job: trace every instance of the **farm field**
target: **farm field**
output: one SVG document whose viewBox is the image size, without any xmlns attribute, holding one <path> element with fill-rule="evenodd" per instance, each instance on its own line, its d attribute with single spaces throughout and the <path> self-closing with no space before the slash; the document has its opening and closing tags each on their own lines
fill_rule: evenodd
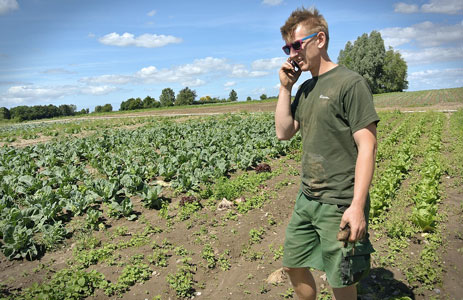
<svg viewBox="0 0 463 300">
<path fill-rule="evenodd" d="M 274 112 L 276 107 L 276 98 L 263 101 L 251 101 L 220 104 L 210 104 L 194 106 L 186 106 L 130 111 L 117 111 L 109 113 L 94 114 L 74 117 L 32 121 L 25 123 L 0 123 L 0 145 L 25 146 L 66 136 L 78 135 L 83 132 L 91 133 L 102 128 L 109 128 L 121 125 L 128 127 L 143 123 L 135 119 L 155 116 L 174 117 L 181 120 L 185 118 L 228 113 L 245 112 Z M 374 95 L 375 105 L 378 111 L 398 110 L 403 111 L 426 111 L 430 110 L 445 111 L 453 111 L 463 108 L 463 88 L 418 91 L 397 93 L 390 93 Z"/>
<path fill-rule="evenodd" d="M 15 124 L 1 127 L 0 201 L 0 299 L 174 299 L 181 298 L 210 299 L 282 299 L 295 297 L 287 278 L 278 275 L 273 284 L 266 281 L 271 274 L 280 269 L 285 227 L 289 221 L 300 181 L 300 137 L 281 143 L 275 137 L 271 104 L 234 106 L 237 112 L 206 116 L 190 115 L 186 109 L 177 116 L 158 116 L 142 113 L 128 117 L 105 119 L 78 119 L 63 123 L 56 122 Z M 446 107 L 462 107 L 462 88 L 427 92 L 431 95 L 441 95 L 436 102 L 419 100 L 425 93 L 415 92 L 404 106 L 422 107 L 429 105 L 434 108 L 427 112 L 403 113 L 396 109 L 398 99 L 394 93 L 389 99 L 374 97 L 377 107 L 391 106 L 393 110 L 381 110 L 379 114 L 377 167 L 371 190 L 370 237 L 375 248 L 371 273 L 358 286 L 360 299 L 459 299 L 463 292 L 459 279 L 463 276 L 463 164 L 463 110 L 447 113 L 432 111 Z M 319 299 L 330 299 L 329 289 L 322 273 L 317 271 L 315 276 L 319 289 Z M 195 107 L 189 112 L 199 113 Z"/>
</svg>

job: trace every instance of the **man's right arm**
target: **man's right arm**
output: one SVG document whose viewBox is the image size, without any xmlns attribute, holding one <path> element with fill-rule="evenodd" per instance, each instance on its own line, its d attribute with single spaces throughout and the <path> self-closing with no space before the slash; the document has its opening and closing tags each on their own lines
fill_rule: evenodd
<svg viewBox="0 0 463 300">
<path fill-rule="evenodd" d="M 291 109 L 291 91 L 293 86 L 301 74 L 301 70 L 295 71 L 292 65 L 287 60 L 282 66 L 279 72 L 280 82 L 280 89 L 275 115 L 275 126 L 277 138 L 280 140 L 288 140 L 292 138 L 296 133 L 299 129 L 299 122 L 295 120 L 292 114 Z"/>
<path fill-rule="evenodd" d="M 291 110 L 291 91 L 281 87 L 280 89 L 275 115 L 275 119 L 276 135 L 279 140 L 288 140 L 292 138 L 296 133 L 299 129 L 299 124 L 293 117 Z"/>
</svg>

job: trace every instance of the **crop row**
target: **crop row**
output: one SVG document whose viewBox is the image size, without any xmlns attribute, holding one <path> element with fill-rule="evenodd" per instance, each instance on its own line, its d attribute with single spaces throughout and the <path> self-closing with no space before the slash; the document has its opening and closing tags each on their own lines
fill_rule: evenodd
<svg viewBox="0 0 463 300">
<path fill-rule="evenodd" d="M 440 161 L 441 137 L 443 123 L 442 118 L 437 118 L 432 127 L 428 140 L 428 145 L 425 152 L 424 161 L 420 168 L 421 179 L 415 186 L 415 195 L 413 199 L 415 204 L 412 215 L 412 221 L 424 231 L 431 231 L 435 229 L 437 221 L 437 203 L 439 200 L 439 189 L 441 177 L 443 174 L 443 168 Z"/>
<path fill-rule="evenodd" d="M 419 121 L 406 137 L 404 141 L 400 144 L 399 149 L 395 151 L 386 151 L 394 154 L 388 165 L 380 173 L 380 180 L 375 180 L 370 191 L 371 199 L 370 217 L 375 218 L 384 212 L 390 205 L 401 183 L 410 169 L 414 155 L 413 151 L 413 147 L 418 141 L 424 130 L 425 118 L 421 117 Z M 390 144 L 386 147 L 396 147 L 394 144 Z"/>
<path fill-rule="evenodd" d="M 379 144 L 377 152 L 377 160 L 381 161 L 383 160 L 390 159 L 393 155 L 394 151 L 396 151 L 395 147 L 399 144 L 402 139 L 409 131 L 411 129 L 410 124 L 416 116 L 409 114 L 409 115 L 400 119 L 402 121 L 399 126 L 387 135 Z"/>
</svg>

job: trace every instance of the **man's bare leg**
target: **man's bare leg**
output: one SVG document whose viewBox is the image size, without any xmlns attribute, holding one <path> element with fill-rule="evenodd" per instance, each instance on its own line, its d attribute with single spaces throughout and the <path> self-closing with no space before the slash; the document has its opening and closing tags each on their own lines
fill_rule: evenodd
<svg viewBox="0 0 463 300">
<path fill-rule="evenodd" d="M 356 285 L 352 285 L 342 288 L 333 288 L 333 292 L 336 300 L 357 300 L 357 290 Z"/>
<path fill-rule="evenodd" d="M 297 296 L 298 296 L 299 300 L 316 300 L 316 285 L 313 276 L 308 268 L 289 268 L 285 267 L 284 270 L 289 276 L 292 284 Z"/>
</svg>

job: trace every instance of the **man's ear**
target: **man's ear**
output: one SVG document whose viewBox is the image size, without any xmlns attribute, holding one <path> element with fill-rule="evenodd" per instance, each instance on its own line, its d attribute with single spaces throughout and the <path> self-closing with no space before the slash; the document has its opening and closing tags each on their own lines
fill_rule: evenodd
<svg viewBox="0 0 463 300">
<path fill-rule="evenodd" d="M 320 49 L 324 48 L 326 41 L 326 37 L 325 33 L 321 31 L 321 33 L 320 31 L 317 37 L 318 43 L 318 48 Z"/>
</svg>

